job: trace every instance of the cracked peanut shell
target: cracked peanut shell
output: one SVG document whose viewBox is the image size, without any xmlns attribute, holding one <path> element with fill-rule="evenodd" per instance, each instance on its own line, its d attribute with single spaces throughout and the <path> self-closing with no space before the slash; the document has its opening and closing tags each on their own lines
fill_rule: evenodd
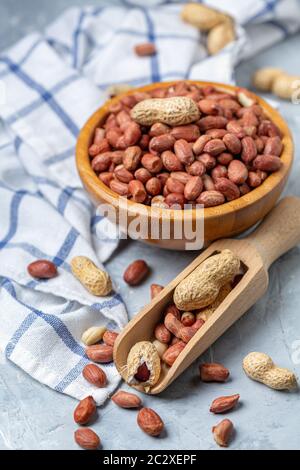
<svg viewBox="0 0 300 470">
<path fill-rule="evenodd" d="M 135 344 L 131 349 L 128 355 L 127 360 L 127 365 L 126 382 L 131 385 L 136 385 L 142 383 L 135 379 L 135 375 L 139 367 L 144 363 L 145 363 L 150 373 L 149 379 L 145 382 L 143 382 L 143 387 L 151 387 L 157 383 L 160 377 L 161 371 L 161 363 L 159 355 L 157 350 L 154 344 L 148 341 L 142 341 Z"/>
</svg>

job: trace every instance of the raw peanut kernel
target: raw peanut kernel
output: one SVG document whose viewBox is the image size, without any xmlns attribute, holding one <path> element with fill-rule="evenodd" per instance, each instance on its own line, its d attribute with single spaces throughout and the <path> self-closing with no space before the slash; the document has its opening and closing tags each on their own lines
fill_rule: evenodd
<svg viewBox="0 0 300 470">
<path fill-rule="evenodd" d="M 228 133 L 223 137 L 223 141 L 226 147 L 232 154 L 236 155 L 240 153 L 242 148 L 240 139 L 234 134 Z"/>
<path fill-rule="evenodd" d="M 225 129 L 210 129 L 206 131 L 205 135 L 209 136 L 212 139 L 223 139 L 227 132 Z"/>
<path fill-rule="evenodd" d="M 92 361 L 98 363 L 108 363 L 112 361 L 113 359 L 113 349 L 112 347 L 105 344 L 98 344 L 100 345 L 95 345 L 87 347 L 85 352 L 86 352 L 87 357 Z"/>
<path fill-rule="evenodd" d="M 127 184 L 134 179 L 133 174 L 129 171 L 126 169 L 125 169 L 123 165 L 119 165 L 119 166 L 115 168 L 114 174 L 117 179 L 123 183 L 127 183 Z"/>
<path fill-rule="evenodd" d="M 201 318 L 200 318 L 196 320 L 192 326 L 188 327 L 183 327 L 181 330 L 180 335 L 182 340 L 186 343 L 188 343 L 201 327 L 204 325 L 205 321 Z"/>
<path fill-rule="evenodd" d="M 214 438 L 217 444 L 222 447 L 227 447 L 231 436 L 233 431 L 233 423 L 228 419 L 224 419 L 217 425 L 212 427 L 212 430 Z"/>
<path fill-rule="evenodd" d="M 151 207 L 154 207 L 163 209 L 167 209 L 170 207 L 165 203 L 165 199 L 164 196 L 158 195 L 160 196 L 154 196 L 151 200 Z"/>
<path fill-rule="evenodd" d="M 173 178 L 168 178 L 167 182 L 166 183 L 166 187 L 169 193 L 181 193 L 183 194 L 185 189 L 185 185 L 179 181 Z"/>
<path fill-rule="evenodd" d="M 188 174 L 184 172 L 178 171 L 176 172 L 172 172 L 170 175 L 171 178 L 175 179 L 185 185 L 191 179 L 191 175 Z"/>
<path fill-rule="evenodd" d="M 250 187 L 253 188 L 257 187 L 261 185 L 262 181 L 260 177 L 256 172 L 250 171 L 249 172 L 247 182 Z"/>
<path fill-rule="evenodd" d="M 53 278 L 57 276 L 57 268 L 54 263 L 51 262 L 47 260 L 38 260 L 28 265 L 27 269 L 29 274 L 33 277 L 39 279 L 48 279 Z"/>
<path fill-rule="evenodd" d="M 222 113 L 222 109 L 221 108 L 217 102 L 211 99 L 203 99 L 198 102 L 198 104 L 199 108 L 202 113 L 209 115 L 218 115 Z"/>
<path fill-rule="evenodd" d="M 174 144 L 175 142 L 175 138 L 170 134 L 165 134 L 158 136 L 151 139 L 149 144 L 149 148 L 150 152 L 159 153 L 164 152 L 164 151 L 173 149 Z"/>
<path fill-rule="evenodd" d="M 205 145 L 210 141 L 212 137 L 208 135 L 202 135 L 197 139 L 192 148 L 195 155 L 198 155 L 202 153 Z"/>
<path fill-rule="evenodd" d="M 277 171 L 281 168 L 282 162 L 280 158 L 276 156 L 268 155 L 260 155 L 256 157 L 253 163 L 253 167 L 258 170 L 260 170 L 268 172 L 273 172 Z"/>
<path fill-rule="evenodd" d="M 94 416 L 96 412 L 96 405 L 95 401 L 92 396 L 89 396 L 81 400 L 77 406 L 74 411 L 74 420 L 77 424 L 84 425 L 88 424 Z"/>
<path fill-rule="evenodd" d="M 110 189 L 115 192 L 121 196 L 128 196 L 129 194 L 128 184 L 115 180 L 111 180 L 109 184 Z"/>
<path fill-rule="evenodd" d="M 213 139 L 211 140 L 205 144 L 203 151 L 206 153 L 208 153 L 213 156 L 216 156 L 225 151 L 226 149 L 224 142 L 220 139 Z"/>
<path fill-rule="evenodd" d="M 242 162 L 238 160 L 234 160 L 229 164 L 228 169 L 228 178 L 234 183 L 238 185 L 245 183 L 248 177 L 248 171 L 246 165 Z"/>
<path fill-rule="evenodd" d="M 102 339 L 104 334 L 106 330 L 106 328 L 102 326 L 93 326 L 95 327 L 91 327 L 83 333 L 82 338 L 81 338 L 83 343 L 88 346 L 98 343 Z"/>
<path fill-rule="evenodd" d="M 171 193 L 167 195 L 165 199 L 166 204 L 171 208 L 175 209 L 179 208 L 183 209 L 183 208 L 185 201 L 183 194 L 179 193 Z"/>
<path fill-rule="evenodd" d="M 193 176 L 187 183 L 185 186 L 184 191 L 184 195 L 186 199 L 190 201 L 193 200 L 197 199 L 200 194 L 201 193 L 203 188 L 203 184 L 202 179 L 198 176 Z"/>
<path fill-rule="evenodd" d="M 103 340 L 106 345 L 113 347 L 116 340 L 118 336 L 118 333 L 114 332 L 110 330 L 108 330 L 104 333 L 103 338 Z"/>
<path fill-rule="evenodd" d="M 89 450 L 97 450 L 100 446 L 101 442 L 99 436 L 92 430 L 88 428 L 81 428 L 77 430 L 76 430 L 74 434 L 74 438 L 77 444 L 84 449 Z"/>
<path fill-rule="evenodd" d="M 196 161 L 191 164 L 192 165 L 186 166 L 186 172 L 192 176 L 201 176 L 205 174 L 206 169 L 203 163 L 199 161 Z"/>
<path fill-rule="evenodd" d="M 224 382 L 228 379 L 229 375 L 229 370 L 222 365 L 217 363 L 203 363 L 205 364 L 201 364 L 199 368 L 200 372 L 200 377 L 203 382 Z"/>
<path fill-rule="evenodd" d="M 209 171 L 213 169 L 216 165 L 216 158 L 211 155 L 207 153 L 203 153 L 197 157 L 197 160 L 204 164 L 204 167 L 205 165 L 207 171 Z"/>
<path fill-rule="evenodd" d="M 156 54 L 156 49 L 154 44 L 152 43 L 142 43 L 144 44 L 139 44 L 134 47 L 134 52 L 135 50 L 136 55 L 141 56 L 139 57 L 150 56 Z"/>
<path fill-rule="evenodd" d="M 222 164 L 220 165 L 228 166 L 231 161 L 233 160 L 233 156 L 229 153 L 224 152 L 220 154 L 219 155 L 217 158 L 218 163 Z"/>
<path fill-rule="evenodd" d="M 200 136 L 200 132 L 198 126 L 194 124 L 190 124 L 190 125 L 174 127 L 171 131 L 171 135 L 177 140 L 179 139 L 183 139 L 187 141 L 188 142 L 195 142 L 198 138 Z"/>
<path fill-rule="evenodd" d="M 195 322 L 196 319 L 194 314 L 191 312 L 184 312 L 181 317 L 181 323 L 185 326 L 192 326 Z"/>
<path fill-rule="evenodd" d="M 275 137 L 271 137 L 267 139 L 264 149 L 264 154 L 267 155 L 280 156 L 282 151 L 283 145 L 281 140 L 280 137 L 276 136 Z"/>
<path fill-rule="evenodd" d="M 228 121 L 225 117 L 219 116 L 208 116 L 201 118 L 198 122 L 199 128 L 201 132 L 204 132 L 210 129 L 220 129 L 225 128 Z"/>
<path fill-rule="evenodd" d="M 125 282 L 130 285 L 134 286 L 140 283 L 149 273 L 149 267 L 145 261 L 143 260 L 136 260 L 128 266 L 124 273 L 123 277 Z"/>
<path fill-rule="evenodd" d="M 249 193 L 251 190 L 251 188 L 247 185 L 249 184 L 245 183 L 239 186 L 240 191 L 240 195 L 242 196 Z"/>
<path fill-rule="evenodd" d="M 94 139 L 93 143 L 96 145 L 100 145 L 99 144 L 105 137 L 105 129 L 101 128 L 96 128 L 95 131 Z"/>
<path fill-rule="evenodd" d="M 151 299 L 154 299 L 164 288 L 164 287 L 158 284 L 151 284 L 150 288 L 151 294 Z"/>
<path fill-rule="evenodd" d="M 84 367 L 84 368 L 82 372 L 83 376 L 87 381 L 93 385 L 94 385 L 99 388 L 102 388 L 106 386 L 107 382 L 107 378 L 105 373 L 101 368 L 94 364 L 89 364 Z"/>
<path fill-rule="evenodd" d="M 163 355 L 168 348 L 168 345 L 157 340 L 154 340 L 152 344 L 154 345 L 157 351 L 160 358 L 162 358 Z"/>
<path fill-rule="evenodd" d="M 171 339 L 171 335 L 170 331 L 166 328 L 164 324 L 161 323 L 156 326 L 154 331 L 154 335 L 157 340 L 163 343 L 169 344 L 167 343 L 169 343 Z"/>
<path fill-rule="evenodd" d="M 180 139 L 175 142 L 174 146 L 174 150 L 176 155 L 182 164 L 191 164 L 194 160 L 195 158 L 191 147 L 187 141 L 183 139 Z"/>
<path fill-rule="evenodd" d="M 171 128 L 165 124 L 157 122 L 158 123 L 153 124 L 150 129 L 149 134 L 150 137 L 155 137 L 161 135 L 166 134 L 171 131 Z"/>
<path fill-rule="evenodd" d="M 131 146 L 133 147 L 128 147 L 125 151 L 123 159 L 123 164 L 126 170 L 132 171 L 136 170 L 139 164 L 141 157 L 141 148 L 137 146 Z"/>
<path fill-rule="evenodd" d="M 141 398 L 132 393 L 127 392 L 120 390 L 111 397 L 112 401 L 118 406 L 122 408 L 130 409 L 131 408 L 139 408 L 142 404 Z"/>
<path fill-rule="evenodd" d="M 139 145 L 142 150 L 147 150 L 149 145 L 150 140 L 150 136 L 147 134 L 143 134 L 139 142 Z"/>
<path fill-rule="evenodd" d="M 212 170 L 211 175 L 212 177 L 214 182 L 219 178 L 226 178 L 228 172 L 226 167 L 222 165 L 218 165 Z"/>
<path fill-rule="evenodd" d="M 109 186 L 110 182 L 114 177 L 114 176 L 112 172 L 104 172 L 99 174 L 99 179 L 107 186 Z"/>
<path fill-rule="evenodd" d="M 257 155 L 257 150 L 255 142 L 252 137 L 248 136 L 247 136 L 242 139 L 242 150 L 241 157 L 243 161 L 247 164 L 251 163 L 255 158 Z"/>
<path fill-rule="evenodd" d="M 137 422 L 139 426 L 143 431 L 151 436 L 156 436 L 160 435 L 164 428 L 164 424 L 159 415 L 153 410 L 149 408 L 142 408 L 139 412 L 137 418 Z"/>
<path fill-rule="evenodd" d="M 210 175 L 204 174 L 202 178 L 204 186 L 205 191 L 211 191 L 215 190 L 215 186 L 213 181 Z"/>
<path fill-rule="evenodd" d="M 175 304 L 169 304 L 166 308 L 164 312 L 164 316 L 165 316 L 169 313 L 173 315 L 178 320 L 180 320 L 181 316 L 181 315 L 178 309 Z"/>
<path fill-rule="evenodd" d="M 153 177 L 147 181 L 146 185 L 146 189 L 149 195 L 150 194 L 152 196 L 160 195 L 162 187 L 160 180 L 156 177 Z"/>
<path fill-rule="evenodd" d="M 237 394 L 236 395 L 219 397 L 212 402 L 210 409 L 211 412 L 216 414 L 223 413 L 232 409 L 235 407 L 241 395 Z"/>
<path fill-rule="evenodd" d="M 219 178 L 215 183 L 216 190 L 220 192 L 226 197 L 227 201 L 231 201 L 240 197 L 240 192 L 238 186 L 227 178 Z"/>
<path fill-rule="evenodd" d="M 140 382 L 147 382 L 150 376 L 150 371 L 148 368 L 146 363 L 143 363 L 138 367 L 135 375 L 134 376 L 135 379 Z"/>
<path fill-rule="evenodd" d="M 126 124 L 126 128 L 124 132 L 124 140 L 125 146 L 124 148 L 137 144 L 141 137 L 141 132 L 140 128 L 138 124 L 134 122 L 132 122 L 127 125 Z M 120 147 L 123 148 L 123 146 Z"/>
<path fill-rule="evenodd" d="M 151 173 L 145 168 L 140 168 L 136 170 L 134 174 L 135 178 L 140 181 L 144 184 L 152 177 Z"/>
<path fill-rule="evenodd" d="M 138 180 L 132 180 L 128 185 L 128 190 L 131 196 L 133 201 L 139 203 L 143 203 L 145 200 L 147 196 L 146 190 L 142 182 Z"/>
<path fill-rule="evenodd" d="M 142 158 L 141 162 L 145 169 L 146 168 L 149 172 L 154 173 L 159 173 L 162 169 L 163 165 L 161 159 L 157 156 L 147 153 Z"/>
<path fill-rule="evenodd" d="M 175 171 L 179 171 L 183 170 L 183 166 L 180 160 L 179 159 L 173 152 L 169 151 L 166 151 L 161 154 L 161 159 L 165 168 L 169 171 L 171 172 Z"/>
<path fill-rule="evenodd" d="M 167 365 L 171 367 L 174 363 L 177 358 L 186 346 L 186 343 L 178 339 L 178 343 L 177 341 L 176 343 L 171 345 L 165 352 L 162 357 L 162 361 L 166 363 Z"/>
<path fill-rule="evenodd" d="M 197 198 L 196 202 L 199 204 L 203 204 L 205 208 L 208 207 L 212 207 L 223 204 L 225 202 L 225 198 L 223 194 L 221 192 L 213 190 L 209 190 L 201 193 L 199 197 Z"/>
</svg>

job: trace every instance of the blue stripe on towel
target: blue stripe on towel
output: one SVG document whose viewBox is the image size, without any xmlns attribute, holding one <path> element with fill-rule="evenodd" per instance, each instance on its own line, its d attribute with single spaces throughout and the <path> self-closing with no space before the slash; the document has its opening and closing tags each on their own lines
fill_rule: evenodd
<svg viewBox="0 0 300 470">
<path fill-rule="evenodd" d="M 23 306 L 29 310 L 38 317 L 42 319 L 51 326 L 58 336 L 63 342 L 73 353 L 79 355 L 77 356 L 85 357 L 85 351 L 83 347 L 77 343 L 77 342 L 71 334 L 64 323 L 58 318 L 54 315 L 47 314 L 38 309 L 31 306 L 22 301 L 18 298 L 14 287 L 12 283 L 9 279 L 4 279 L 0 284 L 19 304 Z M 11 353 L 14 348 L 18 343 L 19 340 L 15 342 L 14 347 L 11 347 Z M 29 324 L 28 328 L 31 326 Z"/>
<path fill-rule="evenodd" d="M 30 88 L 38 93 L 44 102 L 48 103 L 49 106 L 52 110 L 60 119 L 64 124 L 68 130 L 72 133 L 74 137 L 78 137 L 79 129 L 68 114 L 61 107 L 50 92 L 45 89 L 42 85 L 37 82 L 21 69 L 21 67 L 6 57 L 0 57 L 0 61 L 6 64 L 12 72 L 24 83 Z"/>
</svg>

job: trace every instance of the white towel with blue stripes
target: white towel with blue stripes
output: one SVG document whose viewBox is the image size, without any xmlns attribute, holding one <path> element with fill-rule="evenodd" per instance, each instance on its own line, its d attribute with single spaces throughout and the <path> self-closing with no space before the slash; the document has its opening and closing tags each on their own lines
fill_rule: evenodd
<svg viewBox="0 0 300 470">
<path fill-rule="evenodd" d="M 122 328 L 127 320 L 126 310 L 118 292 L 107 298 L 98 298 L 88 294 L 70 272 L 70 261 L 74 255 L 86 255 L 99 264 L 107 260 L 117 245 L 117 240 L 108 238 L 109 223 L 96 213 L 83 189 L 75 168 L 74 149 L 79 130 L 89 116 L 105 99 L 106 86 L 116 83 L 140 85 L 154 81 L 192 78 L 228 82 L 234 81 L 234 67 L 241 57 L 248 57 L 299 29 L 299 3 L 295 0 L 222 0 L 222 8 L 237 20 L 237 40 L 214 57 L 207 57 L 204 39 L 197 30 L 180 20 L 179 13 L 183 2 L 145 0 L 123 1 L 113 7 L 109 1 L 101 3 L 99 7 L 70 8 L 41 34 L 31 34 L 9 50 L 0 54 L 0 116 L 2 123 L 0 134 L 0 345 L 5 356 L 38 380 L 56 390 L 80 399 L 91 393 L 98 404 L 102 404 L 120 381 L 114 365 L 104 365 L 109 381 L 108 389 L 95 389 L 81 378 L 82 367 L 88 362 L 80 339 L 83 331 L 90 326 L 104 324 L 117 330 Z M 59 268 L 59 276 L 49 281 L 35 281 L 27 274 L 26 265 L 39 258 L 53 260 Z M 150 58 L 137 58 L 133 52 L 133 45 L 147 41 L 155 42 L 159 54 Z M 217 8 L 220 4 L 218 0 L 204 2 Z"/>
</svg>

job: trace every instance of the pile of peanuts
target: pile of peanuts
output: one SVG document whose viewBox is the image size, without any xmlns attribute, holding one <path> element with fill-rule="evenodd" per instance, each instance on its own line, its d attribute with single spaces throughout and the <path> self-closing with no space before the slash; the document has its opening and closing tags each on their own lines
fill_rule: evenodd
<svg viewBox="0 0 300 470">
<path fill-rule="evenodd" d="M 153 343 L 149 342 L 147 347 L 146 341 L 139 343 L 141 350 L 135 345 L 135 356 L 140 358 L 141 362 L 133 360 L 133 372 L 128 374 L 129 384 L 133 379 L 150 387 L 156 384 L 160 377 L 161 370 L 160 363 L 156 370 L 155 362 L 160 362 L 157 355 L 165 366 L 171 367 L 186 345 L 210 317 L 236 284 L 242 278 L 240 260 L 229 250 L 224 250 L 218 254 L 210 257 L 199 265 L 193 272 L 178 284 L 174 291 L 172 302 L 166 306 L 162 314 L 162 319 L 155 327 L 153 335 L 154 339 Z M 129 267 L 125 273 L 134 272 L 137 278 L 141 269 L 139 264 L 142 260 L 138 260 Z M 155 298 L 161 291 L 163 287 L 154 283 L 151 287 L 151 298 Z M 146 349 L 153 360 L 147 363 L 141 359 L 146 357 Z M 132 357 L 128 357 L 127 364 L 129 369 Z M 156 351 L 152 350 L 154 344 Z"/>
<path fill-rule="evenodd" d="M 95 130 L 94 140 L 89 149 L 92 167 L 101 181 L 117 194 L 138 203 L 161 208 L 183 209 L 185 205 L 190 208 L 202 203 L 206 207 L 216 206 L 243 196 L 262 184 L 269 174 L 280 169 L 282 162 L 280 158 L 283 147 L 280 130 L 265 114 L 262 108 L 247 90 L 240 89 L 233 94 L 218 90 L 212 86 L 200 87 L 195 84 L 178 81 L 173 86 L 157 88 L 148 92 L 136 92 L 125 96 L 110 106 L 105 122 Z M 132 109 L 143 101 L 160 98 L 163 106 L 164 100 L 172 97 L 188 97 L 196 104 L 199 111 L 197 120 L 189 124 L 172 126 L 159 121 L 149 126 L 141 125 L 132 118 Z"/>
</svg>

